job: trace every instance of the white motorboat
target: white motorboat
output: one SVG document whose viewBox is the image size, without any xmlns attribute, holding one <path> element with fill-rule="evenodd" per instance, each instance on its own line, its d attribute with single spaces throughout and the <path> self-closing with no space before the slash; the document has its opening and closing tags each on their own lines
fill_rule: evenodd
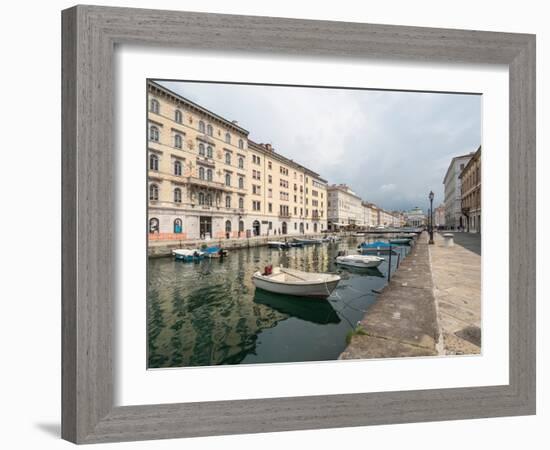
<svg viewBox="0 0 550 450">
<path fill-rule="evenodd" d="M 276 241 L 268 241 L 267 243 L 269 248 L 285 249 L 290 248 L 290 244 L 286 243 L 288 242 Z"/>
<path fill-rule="evenodd" d="M 204 257 L 204 252 L 197 249 L 177 249 L 172 251 L 172 253 L 176 259 L 188 262 L 197 261 Z"/>
<path fill-rule="evenodd" d="M 338 284 L 341 278 L 336 274 L 308 272 L 288 268 L 267 266 L 262 273 L 259 271 L 253 274 L 253 281 L 256 287 L 273 293 L 305 297 L 326 298 L 331 294 Z"/>
<path fill-rule="evenodd" d="M 341 265 L 360 268 L 374 268 L 379 266 L 385 259 L 381 257 L 370 255 L 345 255 L 336 257 L 336 262 Z"/>
</svg>

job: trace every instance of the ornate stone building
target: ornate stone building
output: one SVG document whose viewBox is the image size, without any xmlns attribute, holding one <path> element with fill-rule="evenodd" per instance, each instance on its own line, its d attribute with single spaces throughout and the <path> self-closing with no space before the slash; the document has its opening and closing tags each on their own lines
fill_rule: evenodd
<svg viewBox="0 0 550 450">
<path fill-rule="evenodd" d="M 258 235 L 319 233 L 327 227 L 327 204 L 326 181 L 313 171 L 277 153 L 270 145 L 253 143 L 248 137 L 249 131 L 209 110 L 150 80 L 148 87 L 148 226 L 150 239 L 174 240 L 243 237 Z"/>
<path fill-rule="evenodd" d="M 481 145 L 473 156 L 463 169 L 460 175 L 461 183 L 461 210 L 466 219 L 465 227 L 467 232 L 481 232 Z"/>
</svg>

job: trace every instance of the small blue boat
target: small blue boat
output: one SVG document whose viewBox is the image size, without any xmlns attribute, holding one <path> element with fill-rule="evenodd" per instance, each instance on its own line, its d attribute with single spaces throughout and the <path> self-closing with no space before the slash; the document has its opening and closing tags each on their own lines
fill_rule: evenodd
<svg viewBox="0 0 550 450">
<path fill-rule="evenodd" d="M 200 261 L 204 256 L 204 252 L 197 249 L 179 249 L 171 251 L 176 260 L 180 260 L 186 262 L 193 262 Z"/>
<path fill-rule="evenodd" d="M 214 258 L 219 258 L 227 256 L 228 252 L 220 247 L 216 246 L 212 246 L 204 249 L 203 252 L 205 257 Z"/>
</svg>

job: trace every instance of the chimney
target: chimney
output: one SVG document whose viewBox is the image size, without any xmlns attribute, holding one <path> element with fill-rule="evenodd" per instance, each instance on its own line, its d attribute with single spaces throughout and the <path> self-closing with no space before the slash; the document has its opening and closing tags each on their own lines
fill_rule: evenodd
<svg viewBox="0 0 550 450">
<path fill-rule="evenodd" d="M 272 151 L 272 147 L 271 144 L 267 143 L 266 142 L 265 147 L 268 151 Z"/>
</svg>

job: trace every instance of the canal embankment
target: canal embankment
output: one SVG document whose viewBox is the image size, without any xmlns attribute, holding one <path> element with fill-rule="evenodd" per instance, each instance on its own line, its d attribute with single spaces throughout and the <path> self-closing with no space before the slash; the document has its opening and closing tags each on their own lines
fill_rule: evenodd
<svg viewBox="0 0 550 450">
<path fill-rule="evenodd" d="M 455 233 L 455 246 L 446 246 L 442 235 L 435 232 L 433 245 L 428 245 L 428 233 L 423 233 L 410 253 L 402 262 L 398 269 L 359 323 L 360 332 L 354 333 L 349 344 L 338 359 L 361 359 L 389 357 L 427 356 L 440 355 L 479 354 L 481 349 L 481 263 L 480 236 L 463 233 Z"/>
<path fill-rule="evenodd" d="M 148 246 L 148 256 L 153 258 L 171 256 L 172 250 L 179 249 L 189 249 L 200 248 L 205 245 L 210 246 L 218 246 L 228 250 L 243 249 L 256 247 L 267 246 L 269 241 L 281 241 L 297 239 L 320 239 L 326 235 L 320 234 L 284 235 L 258 236 L 247 238 L 230 238 L 226 239 L 196 240 L 181 240 L 159 241 L 149 241 Z M 339 236 L 343 238 L 351 235 L 353 233 L 340 233 Z"/>
<path fill-rule="evenodd" d="M 381 292 L 376 301 L 367 311 L 358 325 L 363 332 L 353 334 L 349 344 L 338 359 L 362 359 L 388 357 L 431 356 L 439 354 L 436 347 L 439 337 L 439 330 L 428 246 L 427 233 L 421 233 L 409 255 L 401 261 L 399 267 L 394 273 L 390 281 Z"/>
</svg>

